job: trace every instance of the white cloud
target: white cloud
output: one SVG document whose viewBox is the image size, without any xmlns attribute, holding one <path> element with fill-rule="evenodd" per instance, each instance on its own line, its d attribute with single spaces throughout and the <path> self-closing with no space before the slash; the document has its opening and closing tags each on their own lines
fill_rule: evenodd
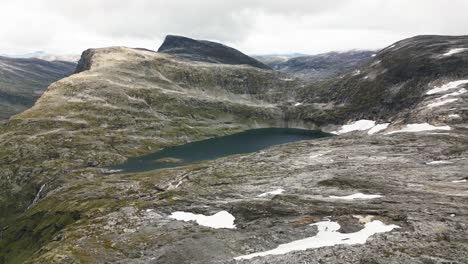
<svg viewBox="0 0 468 264">
<path fill-rule="evenodd" d="M 363 0 L 287 0 L 242 0 L 230 1 L 208 0 L 66 0 L 1 0 L 0 5 L 2 12 L 0 34 L 0 53 L 14 53 L 29 52 L 40 49 L 59 53 L 76 53 L 90 47 L 95 47 L 119 45 L 134 46 L 156 49 L 166 34 L 179 34 L 196 38 L 216 40 L 232 45 L 249 53 L 279 53 L 292 52 L 315 53 L 332 50 L 361 49 L 376 49 L 386 46 L 399 39 L 419 34 L 466 34 L 468 0 L 452 0 L 449 4 L 442 0 L 391 0 L 385 1 Z"/>
</svg>

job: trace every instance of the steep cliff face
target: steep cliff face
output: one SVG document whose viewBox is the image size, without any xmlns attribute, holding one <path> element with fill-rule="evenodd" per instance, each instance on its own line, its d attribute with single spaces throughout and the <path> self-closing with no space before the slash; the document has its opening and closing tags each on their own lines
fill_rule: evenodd
<svg viewBox="0 0 468 264">
<path fill-rule="evenodd" d="M 39 59 L 13 58 L 3 57 L 0 56 L 0 119 L 5 119 L 32 106 L 50 83 L 70 75 L 74 71 L 76 64 L 71 62 L 57 61 L 47 61 Z"/>
<path fill-rule="evenodd" d="M 257 60 L 246 55 L 237 50 L 219 43 L 203 40 L 196 40 L 189 38 L 180 36 L 168 35 L 158 51 L 164 53 L 171 54 L 191 60 L 225 64 L 243 65 L 251 65 L 251 66 L 263 69 L 269 69 L 271 68 Z"/>
</svg>

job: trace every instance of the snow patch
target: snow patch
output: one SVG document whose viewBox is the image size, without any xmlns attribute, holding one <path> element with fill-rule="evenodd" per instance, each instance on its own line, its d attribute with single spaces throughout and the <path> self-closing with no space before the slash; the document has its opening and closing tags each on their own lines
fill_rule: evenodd
<svg viewBox="0 0 468 264">
<path fill-rule="evenodd" d="M 453 81 L 441 86 L 442 87 L 436 87 L 433 89 L 430 90 L 425 94 L 429 95 L 443 92 L 448 91 L 448 90 L 457 88 L 460 86 L 468 83 L 468 80 L 460 80 L 456 81 Z"/>
<path fill-rule="evenodd" d="M 342 134 L 354 131 L 362 131 L 370 129 L 374 127 L 375 125 L 375 121 L 369 120 L 359 120 L 347 125 L 343 125 L 339 131 L 335 131 L 330 133 L 339 134 L 337 135 Z"/>
<path fill-rule="evenodd" d="M 298 103 L 300 102 L 294 104 L 296 105 L 293 106 L 299 106 L 304 104 L 302 103 Z"/>
<path fill-rule="evenodd" d="M 459 90 L 459 91 L 444 95 L 441 97 L 439 98 L 442 99 L 452 96 L 458 96 L 463 94 L 467 92 L 467 90 L 463 88 Z"/>
<path fill-rule="evenodd" d="M 278 195 L 283 193 L 284 191 L 285 190 L 280 188 L 278 189 L 277 189 L 273 191 L 263 193 L 257 196 L 258 197 L 264 197 L 272 195 Z"/>
<path fill-rule="evenodd" d="M 375 57 L 376 55 L 377 54 L 372 54 L 371 57 Z"/>
<path fill-rule="evenodd" d="M 462 117 L 460 115 L 456 114 L 451 114 L 447 116 L 450 118 L 454 118 L 459 119 Z"/>
<path fill-rule="evenodd" d="M 368 238 L 373 235 L 379 233 L 389 232 L 396 228 L 401 228 L 396 225 L 387 225 L 380 221 L 376 220 L 366 224 L 362 230 L 352 233 L 344 233 L 336 232 L 340 229 L 340 225 L 337 222 L 325 221 L 314 223 L 309 226 L 317 226 L 318 232 L 315 236 L 290 242 L 291 243 L 281 244 L 272 250 L 245 255 L 233 258 L 237 260 L 244 259 L 251 259 L 255 257 L 260 257 L 270 255 L 279 255 L 288 253 L 294 251 L 300 251 L 315 248 L 327 247 L 342 244 L 346 245 L 359 244 L 365 244 Z"/>
<path fill-rule="evenodd" d="M 437 107 L 450 103 L 454 102 L 458 100 L 457 98 L 451 98 L 453 99 L 448 99 L 433 103 L 428 104 L 428 108 L 432 108 Z"/>
<path fill-rule="evenodd" d="M 226 211 L 221 211 L 215 214 L 210 216 L 206 216 L 201 214 L 195 214 L 187 212 L 178 211 L 173 213 L 168 217 L 176 220 L 187 221 L 194 221 L 199 225 L 213 228 L 217 229 L 220 228 L 224 228 L 235 229 L 234 221 L 235 217 Z"/>
<path fill-rule="evenodd" d="M 415 124 L 410 124 L 406 125 L 403 129 L 386 133 L 386 135 L 397 133 L 406 132 L 419 132 L 437 130 L 450 130 L 452 129 L 448 126 L 433 126 L 427 123 L 417 123 Z"/>
<path fill-rule="evenodd" d="M 453 183 L 464 183 L 468 181 L 465 179 L 461 180 L 455 180 L 451 182 Z"/>
<path fill-rule="evenodd" d="M 384 124 L 379 124 L 375 126 L 368 131 L 368 134 L 371 135 L 379 132 L 386 129 L 391 124 L 389 123 L 382 123 Z"/>
<path fill-rule="evenodd" d="M 380 195 L 370 195 L 361 193 L 357 193 L 355 194 L 354 194 L 346 196 L 329 196 L 329 198 L 336 199 L 350 200 L 361 199 L 374 199 L 384 197 Z"/>
<path fill-rule="evenodd" d="M 427 162 L 426 164 L 430 165 L 443 164 L 450 164 L 453 162 L 447 161 L 439 160 L 441 161 L 435 161 Z"/>
<path fill-rule="evenodd" d="M 459 53 L 466 51 L 468 51 L 468 48 L 455 48 L 451 49 L 447 52 L 442 55 L 444 56 L 448 56 Z"/>
</svg>

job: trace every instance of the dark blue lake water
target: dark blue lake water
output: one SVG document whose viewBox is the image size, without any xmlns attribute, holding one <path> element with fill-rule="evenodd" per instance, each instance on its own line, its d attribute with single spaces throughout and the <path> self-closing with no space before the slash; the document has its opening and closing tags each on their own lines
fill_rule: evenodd
<svg viewBox="0 0 468 264">
<path fill-rule="evenodd" d="M 308 140 L 331 136 L 331 134 L 319 131 L 287 128 L 264 128 L 249 130 L 231 135 L 213 138 L 201 141 L 189 143 L 183 145 L 166 148 L 159 151 L 142 156 L 131 158 L 124 163 L 113 167 L 113 169 L 119 169 L 125 172 L 140 172 L 163 168 L 175 167 L 194 162 L 214 159 L 231 155 L 238 154 L 255 152 L 275 145 L 304 140 Z"/>
</svg>

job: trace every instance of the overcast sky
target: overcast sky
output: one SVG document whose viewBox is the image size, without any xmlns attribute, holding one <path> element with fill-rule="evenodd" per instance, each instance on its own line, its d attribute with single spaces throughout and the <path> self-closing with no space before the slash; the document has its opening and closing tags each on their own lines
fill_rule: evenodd
<svg viewBox="0 0 468 264">
<path fill-rule="evenodd" d="M 398 40 L 421 34 L 468 35 L 468 0 L 254 0 L 55 0 L 0 0 L 0 53 L 17 54 L 43 50 L 49 53 L 64 54 L 76 54 L 88 48 L 112 46 L 125 46 L 157 49 L 167 34 L 178 34 L 195 38 L 219 41 L 251 54 L 291 53 L 295 52 L 312 54 L 335 50 L 364 49 L 377 49 L 385 47 Z"/>
</svg>

